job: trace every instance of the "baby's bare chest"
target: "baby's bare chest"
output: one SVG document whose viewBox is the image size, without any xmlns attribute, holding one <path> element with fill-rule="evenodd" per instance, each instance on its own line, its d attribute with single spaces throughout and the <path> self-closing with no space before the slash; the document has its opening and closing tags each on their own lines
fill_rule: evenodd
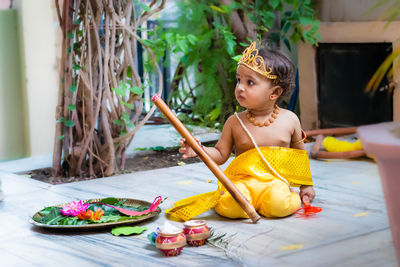
<svg viewBox="0 0 400 267">
<path fill-rule="evenodd" d="M 274 125 L 274 127 L 261 127 L 250 125 L 246 126 L 253 138 L 256 143 L 259 147 L 266 146 L 273 146 L 290 147 L 291 137 L 291 130 L 283 125 Z M 233 136 L 236 154 L 240 154 L 250 149 L 254 148 L 254 144 L 248 135 L 242 127 L 236 127 L 233 131 Z"/>
</svg>

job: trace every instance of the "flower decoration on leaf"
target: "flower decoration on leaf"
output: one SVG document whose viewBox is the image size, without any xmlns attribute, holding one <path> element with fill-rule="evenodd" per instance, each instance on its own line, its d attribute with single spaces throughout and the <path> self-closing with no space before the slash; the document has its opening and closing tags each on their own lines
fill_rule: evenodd
<svg viewBox="0 0 400 267">
<path fill-rule="evenodd" d="M 95 211 L 97 212 L 93 212 L 92 210 L 81 211 L 77 216 L 79 219 L 84 220 L 101 220 L 99 219 L 103 216 L 104 212 L 105 211 L 99 208 Z"/>
<path fill-rule="evenodd" d="M 86 212 L 87 208 L 89 207 L 89 203 L 83 204 L 82 200 L 81 200 L 78 202 L 72 201 L 70 205 L 69 206 L 65 206 L 61 209 L 61 213 L 65 216 L 69 216 L 68 215 L 72 216 L 76 216 L 81 212 Z"/>
<path fill-rule="evenodd" d="M 154 199 L 153 203 L 149 206 L 146 204 L 142 205 L 134 204 L 126 204 L 127 199 L 117 199 L 112 197 L 104 198 L 99 201 L 88 200 L 84 201 L 74 201 L 61 207 L 59 206 L 49 206 L 36 213 L 32 218 L 36 222 L 49 225 L 74 225 L 97 224 L 113 222 L 118 222 L 128 220 L 134 220 L 142 216 L 155 216 L 148 214 L 155 213 L 159 213 L 162 211 L 158 207 L 163 201 L 162 197 L 159 196 Z"/>
</svg>

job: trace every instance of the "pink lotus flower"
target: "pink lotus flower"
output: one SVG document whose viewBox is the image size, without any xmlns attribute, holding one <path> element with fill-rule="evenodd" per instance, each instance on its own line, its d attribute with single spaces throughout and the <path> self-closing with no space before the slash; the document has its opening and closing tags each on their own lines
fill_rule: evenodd
<svg viewBox="0 0 400 267">
<path fill-rule="evenodd" d="M 78 202 L 72 201 L 70 205 L 68 206 L 64 206 L 62 210 L 61 211 L 64 216 L 69 216 L 67 215 L 76 216 L 82 211 L 85 212 L 89 205 L 89 203 L 83 204 L 82 200 Z"/>
</svg>

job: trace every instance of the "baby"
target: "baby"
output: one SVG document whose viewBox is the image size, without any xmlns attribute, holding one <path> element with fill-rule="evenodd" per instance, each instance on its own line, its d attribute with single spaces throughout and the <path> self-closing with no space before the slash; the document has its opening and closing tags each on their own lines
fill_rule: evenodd
<svg viewBox="0 0 400 267">
<path fill-rule="evenodd" d="M 281 52 L 264 48 L 257 49 L 255 41 L 244 52 L 238 64 L 236 75 L 237 83 L 235 89 L 235 95 L 238 103 L 247 110 L 230 116 L 224 125 L 221 136 L 215 147 L 202 147 L 217 164 L 226 163 L 234 147 L 236 157 L 226 169 L 225 173 L 238 189 L 254 207 L 258 213 L 266 217 L 282 217 L 290 215 L 300 208 L 302 200 L 306 205 L 310 203 L 315 196 L 309 166 L 308 157 L 304 143 L 305 135 L 301 128 L 298 117 L 291 111 L 279 107 L 275 104 L 279 98 L 293 88 L 294 72 L 294 67 L 290 60 Z M 249 218 L 246 214 L 220 183 L 217 191 L 195 197 L 190 205 L 194 206 L 197 200 L 209 204 L 207 208 L 214 207 L 217 213 L 228 218 Z M 196 156 L 195 152 L 182 139 L 180 151 L 184 158 Z M 300 195 L 292 191 L 290 186 L 300 186 Z M 197 210 L 198 214 L 205 210 Z M 186 204 L 186 210 L 189 204 L 183 200 Z"/>
</svg>

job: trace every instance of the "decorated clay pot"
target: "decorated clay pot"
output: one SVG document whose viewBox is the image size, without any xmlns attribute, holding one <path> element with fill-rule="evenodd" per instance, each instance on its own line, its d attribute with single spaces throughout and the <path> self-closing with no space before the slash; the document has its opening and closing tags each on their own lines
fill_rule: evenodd
<svg viewBox="0 0 400 267">
<path fill-rule="evenodd" d="M 182 231 L 174 233 L 164 233 L 160 231 L 157 232 L 158 235 L 155 241 L 155 244 L 157 248 L 161 251 L 162 251 L 165 256 L 175 256 L 180 254 L 183 248 L 186 244 L 186 238 Z"/>
<path fill-rule="evenodd" d="M 188 245 L 193 246 L 203 246 L 210 235 L 210 230 L 206 225 L 206 221 L 204 220 L 192 220 L 184 223 L 184 232 L 186 236 Z"/>
</svg>

